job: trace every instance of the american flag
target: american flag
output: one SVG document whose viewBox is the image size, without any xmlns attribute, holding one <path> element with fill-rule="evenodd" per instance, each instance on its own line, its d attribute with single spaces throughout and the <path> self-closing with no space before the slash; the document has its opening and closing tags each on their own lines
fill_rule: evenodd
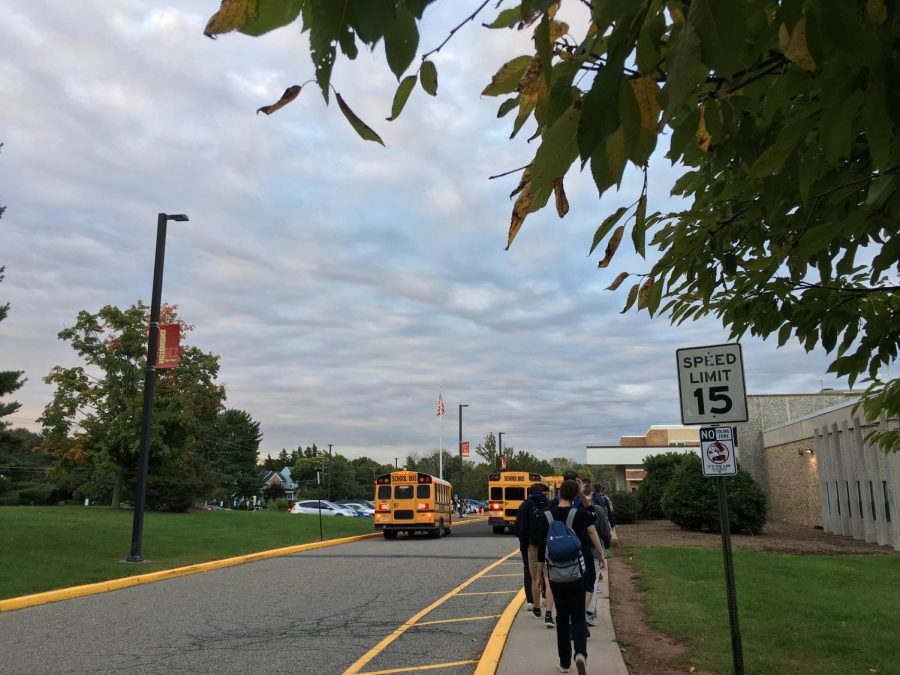
<svg viewBox="0 0 900 675">
<path fill-rule="evenodd" d="M 443 404 L 442 394 L 439 394 L 439 399 L 437 407 L 437 416 L 443 416 L 445 413 L 444 402 Z"/>
</svg>

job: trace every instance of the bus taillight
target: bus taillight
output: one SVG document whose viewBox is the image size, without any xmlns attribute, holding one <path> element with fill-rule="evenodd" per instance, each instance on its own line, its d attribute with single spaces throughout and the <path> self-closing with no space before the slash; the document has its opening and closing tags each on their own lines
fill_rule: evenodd
<svg viewBox="0 0 900 675">
<path fill-rule="evenodd" d="M 377 506 L 377 510 L 380 512 L 389 512 L 389 504 L 386 502 L 379 502 Z"/>
<path fill-rule="evenodd" d="M 497 511 L 502 510 L 502 504 L 497 502 L 491 502 L 489 506 L 490 510 L 492 510 Z"/>
<path fill-rule="evenodd" d="M 423 511 L 428 509 L 429 505 L 426 503 L 419 503 L 417 507 L 419 511 Z"/>
</svg>

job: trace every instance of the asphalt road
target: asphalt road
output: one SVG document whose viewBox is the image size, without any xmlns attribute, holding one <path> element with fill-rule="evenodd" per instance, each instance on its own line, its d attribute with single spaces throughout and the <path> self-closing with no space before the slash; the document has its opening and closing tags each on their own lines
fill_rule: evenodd
<svg viewBox="0 0 900 675">
<path fill-rule="evenodd" d="M 497 619 L 522 582 L 518 553 L 421 618 L 420 623 L 465 618 L 475 619 L 411 627 L 375 655 L 369 651 L 414 615 L 517 548 L 517 541 L 510 535 L 493 535 L 485 522 L 454 527 L 452 536 L 436 540 L 426 538 L 372 539 L 127 589 L 0 614 L 0 673 L 252 673 L 342 673 L 367 652 L 372 657 L 358 672 L 477 660 Z M 467 664 L 435 671 L 443 674 L 472 673 L 474 666 Z"/>
</svg>

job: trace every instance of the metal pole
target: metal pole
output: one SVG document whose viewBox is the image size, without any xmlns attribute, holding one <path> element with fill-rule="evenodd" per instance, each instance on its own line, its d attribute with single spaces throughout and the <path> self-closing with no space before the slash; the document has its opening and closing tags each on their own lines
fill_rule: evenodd
<svg viewBox="0 0 900 675">
<path fill-rule="evenodd" d="M 741 638 L 739 625 L 733 564 L 725 478 L 718 475 L 715 479 L 718 493 L 720 517 L 720 523 L 725 569 L 727 598 L 729 615 L 733 663 L 735 675 L 744 675 L 744 669 Z"/>
<path fill-rule="evenodd" d="M 321 491 L 321 484 L 320 475 L 317 471 L 317 493 L 319 494 L 318 505 L 318 515 L 320 535 L 320 541 L 323 541 L 322 516 Z"/>
<path fill-rule="evenodd" d="M 331 500 L 332 498 L 332 481 L 331 479 L 333 459 L 332 450 L 332 444 L 329 444 L 329 461 L 327 477 L 328 481 L 328 499 Z"/>
<path fill-rule="evenodd" d="M 156 377 L 156 367 L 158 354 L 159 324 L 167 225 L 168 216 L 160 212 L 158 219 L 150 320 L 148 336 L 148 349 L 146 366 L 137 481 L 131 547 L 127 562 L 142 562 L 143 558 L 141 553 L 143 522 L 146 497 L 146 488 L 149 458 L 149 445 L 152 420 L 152 410 Z"/>
<path fill-rule="evenodd" d="M 502 466 L 502 460 L 501 462 L 502 454 L 502 437 L 505 432 L 498 432 L 498 443 L 497 466 L 498 471 Z"/>
</svg>

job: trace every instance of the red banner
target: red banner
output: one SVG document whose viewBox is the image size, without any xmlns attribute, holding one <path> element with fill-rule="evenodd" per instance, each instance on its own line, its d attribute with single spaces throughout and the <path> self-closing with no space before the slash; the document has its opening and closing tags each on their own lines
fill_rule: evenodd
<svg viewBox="0 0 900 675">
<path fill-rule="evenodd" d="M 501 457 L 501 470 L 506 470 L 507 466 L 507 462 L 506 457 Z"/>
<path fill-rule="evenodd" d="M 159 344 L 157 364 L 157 369 L 168 369 L 176 367 L 178 364 L 180 353 L 180 326 L 177 324 L 161 324 L 159 327 Z"/>
<path fill-rule="evenodd" d="M 470 449 L 469 442 L 465 441 L 461 443 L 461 457 L 465 458 L 469 457 Z"/>
</svg>

